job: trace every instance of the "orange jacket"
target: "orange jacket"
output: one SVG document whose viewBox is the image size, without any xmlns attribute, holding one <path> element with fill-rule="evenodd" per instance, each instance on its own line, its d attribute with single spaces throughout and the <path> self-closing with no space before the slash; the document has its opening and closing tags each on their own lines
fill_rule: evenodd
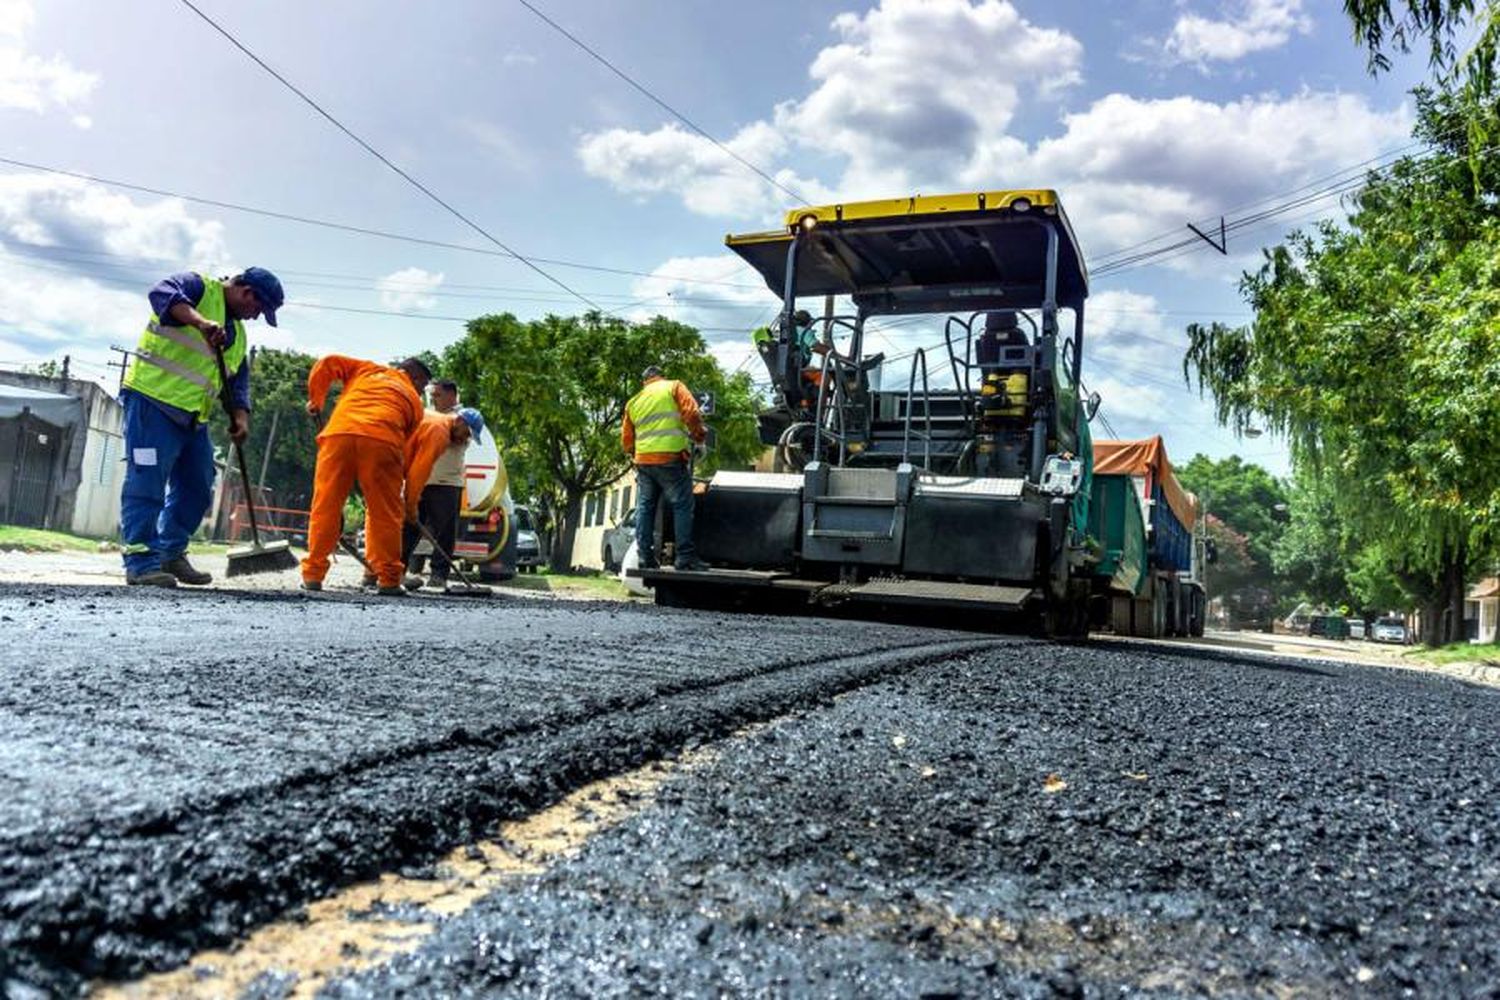
<svg viewBox="0 0 1500 1000">
<path fill-rule="evenodd" d="M 453 424 L 462 419 L 454 414 L 426 413 L 422 419 L 417 430 L 406 442 L 406 487 L 405 502 L 408 519 L 415 519 L 421 495 L 426 486 L 436 462 L 452 443 L 450 435 Z"/>
<path fill-rule="evenodd" d="M 707 437 L 697 401 L 682 381 L 676 381 L 673 395 L 690 437 L 696 442 L 701 442 Z M 623 419 L 621 438 L 623 450 L 639 465 L 656 464 L 668 464 L 675 461 L 687 461 L 690 457 L 690 452 L 670 453 L 651 453 L 635 456 L 635 428 L 627 411 Z M 660 380 L 654 377 L 645 384 Z"/>
<path fill-rule="evenodd" d="M 313 367 L 308 378 L 308 401 L 321 409 L 333 382 L 343 382 L 343 391 L 319 439 L 333 435 L 356 435 L 388 442 L 403 448 L 422 420 L 423 410 L 422 402 L 409 377 L 401 370 L 368 361 L 336 355 L 322 357 Z"/>
</svg>

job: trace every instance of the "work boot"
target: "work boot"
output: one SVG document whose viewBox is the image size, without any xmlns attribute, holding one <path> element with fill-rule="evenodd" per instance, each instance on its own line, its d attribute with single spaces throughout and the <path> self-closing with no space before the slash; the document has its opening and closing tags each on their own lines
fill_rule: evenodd
<svg viewBox="0 0 1500 1000">
<path fill-rule="evenodd" d="M 300 585 L 300 589 L 307 592 L 320 592 L 323 588 L 322 582 L 314 580 L 303 580 Z"/>
<path fill-rule="evenodd" d="M 415 591 L 421 588 L 424 582 L 420 576 L 412 575 L 403 576 L 402 585 L 407 591 Z"/>
<path fill-rule="evenodd" d="M 408 590 L 403 586 L 398 584 L 393 586 L 380 586 L 377 591 L 378 596 L 391 597 L 405 597 L 409 596 Z"/>
<path fill-rule="evenodd" d="M 148 586 L 171 589 L 177 587 L 177 577 L 172 574 L 161 569 L 133 573 L 126 573 L 126 581 L 128 585 L 137 586 Z"/>
<path fill-rule="evenodd" d="M 361 586 L 365 588 L 373 588 L 377 586 L 378 582 L 377 575 L 371 572 L 366 572 L 362 577 L 361 582 Z"/>
<path fill-rule="evenodd" d="M 197 586 L 207 585 L 213 580 L 210 573 L 198 570 L 191 565 L 185 555 L 166 560 L 161 564 L 161 570 L 172 575 L 181 584 Z"/>
<path fill-rule="evenodd" d="M 704 572 L 709 571 L 713 568 L 709 563 L 695 556 L 690 556 L 685 559 L 676 561 L 673 568 L 678 571 L 691 572 Z"/>
</svg>

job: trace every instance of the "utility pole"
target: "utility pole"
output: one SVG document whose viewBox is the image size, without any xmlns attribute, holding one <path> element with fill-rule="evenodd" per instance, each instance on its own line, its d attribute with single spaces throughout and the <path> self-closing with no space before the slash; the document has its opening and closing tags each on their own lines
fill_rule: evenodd
<svg viewBox="0 0 1500 1000">
<path fill-rule="evenodd" d="M 62 386 L 65 391 L 69 380 L 70 372 L 70 355 L 65 355 L 61 367 L 61 376 Z"/>
<path fill-rule="evenodd" d="M 262 453 L 262 464 L 259 474 L 258 493 L 264 498 L 269 464 L 276 439 L 280 410 L 277 408 L 272 410 L 272 419 L 268 434 L 268 438 Z"/>
<path fill-rule="evenodd" d="M 117 395 L 123 392 L 123 385 L 129 362 L 129 358 L 133 352 L 117 346 L 111 345 L 110 350 L 120 355 L 120 360 L 116 362 L 107 362 L 107 367 L 118 368 L 120 372 Z"/>
</svg>

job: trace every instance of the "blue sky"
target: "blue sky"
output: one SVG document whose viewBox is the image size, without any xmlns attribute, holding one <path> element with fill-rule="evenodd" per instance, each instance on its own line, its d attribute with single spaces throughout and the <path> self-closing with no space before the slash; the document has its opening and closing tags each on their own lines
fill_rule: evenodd
<svg viewBox="0 0 1500 1000">
<path fill-rule="evenodd" d="M 535 0 L 536 5 L 746 159 L 813 202 L 1036 185 L 1057 188 L 1094 266 L 1150 236 L 1186 233 L 1185 222 L 1281 204 L 1295 190 L 1408 145 L 1410 87 L 1426 74 L 1418 57 L 1373 80 L 1334 0 L 1124 0 L 1112 3 L 969 0 L 731 3 L 706 0 Z M 513 0 L 448 0 L 436 3 L 197 0 L 203 9 L 362 136 L 516 251 L 554 261 L 540 266 L 593 301 L 633 318 L 661 312 L 701 327 L 726 366 L 747 365 L 748 332 L 776 302 L 721 246 L 724 233 L 770 226 L 793 200 L 697 136 Z M 0 165 L 0 366 L 71 355 L 84 375 L 105 377 L 110 344 L 131 345 L 144 319 L 144 292 L 159 274 L 189 266 L 224 271 L 257 263 L 281 274 L 290 299 L 279 330 L 255 328 L 254 342 L 383 358 L 451 342 L 463 332 L 458 318 L 504 309 L 526 317 L 584 307 L 515 259 L 339 232 L 16 166 Z M 104 179 L 484 249 L 484 241 L 377 163 L 228 44 L 177 0 L 0 0 L 0 156 Z M 1241 441 L 1214 425 L 1208 406 L 1181 386 L 1181 346 L 1187 322 L 1245 319 L 1234 283 L 1265 243 L 1340 206 L 1327 196 L 1234 235 L 1228 259 L 1204 248 L 1096 279 L 1084 372 L 1121 437 L 1163 433 L 1174 456 L 1239 454 L 1284 472 L 1285 452 L 1269 437 Z M 931 333 L 891 330 L 879 346 L 900 351 L 923 343 Z"/>
</svg>

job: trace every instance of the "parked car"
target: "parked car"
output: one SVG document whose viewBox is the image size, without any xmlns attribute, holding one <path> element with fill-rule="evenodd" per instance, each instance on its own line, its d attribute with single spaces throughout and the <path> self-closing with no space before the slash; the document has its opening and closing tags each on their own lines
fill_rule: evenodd
<svg viewBox="0 0 1500 1000">
<path fill-rule="evenodd" d="M 1365 639 L 1367 633 L 1365 620 L 1358 618 L 1349 618 L 1347 621 L 1349 638 L 1354 639 Z"/>
<path fill-rule="evenodd" d="M 601 546 L 601 557 L 604 568 L 607 572 L 614 572 L 618 570 L 625 555 L 635 537 L 635 510 L 631 509 L 612 527 L 604 531 Z"/>
<path fill-rule="evenodd" d="M 1372 638 L 1377 642 L 1404 644 L 1409 640 L 1406 627 L 1401 618 L 1389 617 L 1376 620 L 1372 632 Z"/>
<path fill-rule="evenodd" d="M 543 562 L 542 546 L 529 509 L 523 506 L 515 506 L 513 512 L 516 534 L 516 566 L 519 571 L 525 573 L 534 573 Z"/>
</svg>

